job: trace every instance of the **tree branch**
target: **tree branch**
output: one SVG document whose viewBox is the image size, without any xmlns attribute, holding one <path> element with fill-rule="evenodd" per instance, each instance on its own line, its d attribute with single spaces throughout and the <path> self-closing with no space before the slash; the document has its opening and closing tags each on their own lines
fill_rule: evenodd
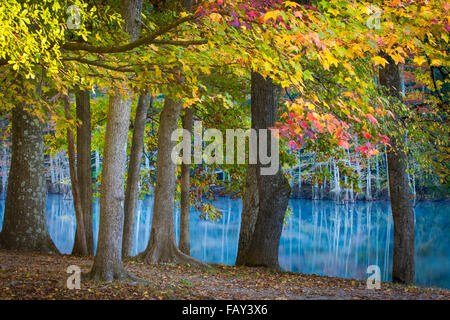
<svg viewBox="0 0 450 320">
<path fill-rule="evenodd" d="M 63 57 L 62 60 L 65 61 L 75 61 L 86 64 L 99 67 L 110 70 L 114 71 L 125 72 L 133 72 L 136 70 L 129 68 L 127 68 L 123 66 L 119 67 L 115 67 L 96 61 L 89 60 L 81 58 L 73 57 L 66 57 L 68 58 Z"/>
<path fill-rule="evenodd" d="M 75 51 L 85 51 L 93 53 L 116 53 L 129 51 L 142 45 L 150 44 L 158 37 L 164 34 L 182 24 L 188 21 L 196 19 L 195 15 L 189 15 L 179 19 L 163 27 L 151 34 L 129 43 L 124 45 L 114 46 L 94 46 L 90 44 L 85 43 L 73 42 L 64 43 L 61 47 L 66 50 Z"/>
</svg>

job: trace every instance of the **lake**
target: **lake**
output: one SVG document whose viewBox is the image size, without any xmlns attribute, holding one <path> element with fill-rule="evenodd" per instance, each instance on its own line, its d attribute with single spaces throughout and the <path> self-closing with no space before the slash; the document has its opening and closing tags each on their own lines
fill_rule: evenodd
<svg viewBox="0 0 450 320">
<path fill-rule="evenodd" d="M 339 205 L 331 201 L 321 201 L 290 199 L 290 206 L 293 212 L 284 227 L 280 244 L 279 259 L 282 269 L 297 272 L 349 278 L 367 279 L 367 266 L 376 265 L 380 266 L 382 282 L 391 280 L 393 233 L 393 224 L 389 202 L 361 202 Z M 415 208 L 416 230 L 416 281 L 418 285 L 450 288 L 450 239 L 450 201 L 444 202 L 419 202 Z M 214 205 L 223 211 L 223 218 L 218 222 L 199 220 L 199 213 L 192 209 L 190 235 L 192 256 L 203 261 L 211 263 L 234 264 L 237 252 L 242 204 L 241 200 L 224 197 L 219 197 Z M 60 195 L 48 195 L 47 200 L 47 223 L 50 234 L 61 253 L 71 253 L 75 234 L 75 216 L 72 200 L 64 200 Z M 138 202 L 137 220 L 134 247 L 134 255 L 144 250 L 150 235 L 153 200 L 151 196 Z M 99 219 L 99 207 L 97 202 L 94 207 L 94 236 L 96 241 Z M 179 209 L 175 214 L 175 227 L 177 239 L 179 235 Z M 0 224 L 3 223 L 4 200 L 0 200 Z"/>
</svg>

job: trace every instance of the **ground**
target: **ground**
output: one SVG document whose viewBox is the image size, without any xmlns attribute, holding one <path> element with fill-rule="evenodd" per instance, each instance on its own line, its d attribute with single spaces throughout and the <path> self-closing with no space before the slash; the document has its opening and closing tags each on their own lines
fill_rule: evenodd
<svg viewBox="0 0 450 320">
<path fill-rule="evenodd" d="M 111 283 L 98 283 L 82 280 L 80 290 L 71 290 L 66 287 L 67 278 L 71 275 L 65 273 L 69 265 L 78 265 L 84 272 L 88 272 L 93 262 L 92 258 L 82 258 L 70 256 L 52 256 L 30 253 L 23 253 L 0 250 L 0 299 L 275 299 L 279 300 L 292 299 L 436 299 L 450 300 L 450 290 L 400 285 L 382 282 L 380 290 L 367 290 L 365 281 L 287 272 L 275 272 L 267 269 L 214 265 L 209 269 L 200 270 L 192 267 L 167 264 L 147 265 L 133 261 L 126 262 L 125 267 L 129 272 L 147 280 L 149 284 Z"/>
</svg>

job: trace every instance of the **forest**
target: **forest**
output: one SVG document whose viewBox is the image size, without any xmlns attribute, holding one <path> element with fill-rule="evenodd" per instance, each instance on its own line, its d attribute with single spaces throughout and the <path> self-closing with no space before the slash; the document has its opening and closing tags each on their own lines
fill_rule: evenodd
<svg viewBox="0 0 450 320">
<path fill-rule="evenodd" d="M 296 1 L 268 0 L 5 0 L 0 6 L 0 241 L 0 299 L 235 299 L 291 299 L 450 299 L 450 228 L 449 61 L 450 6 L 445 0 L 300 0 Z"/>
</svg>

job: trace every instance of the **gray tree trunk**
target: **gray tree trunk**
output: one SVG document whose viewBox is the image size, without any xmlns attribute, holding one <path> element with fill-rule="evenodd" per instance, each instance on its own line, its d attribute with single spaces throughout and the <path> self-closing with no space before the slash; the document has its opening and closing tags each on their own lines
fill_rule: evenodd
<svg viewBox="0 0 450 320">
<path fill-rule="evenodd" d="M 80 91 L 76 93 L 76 110 L 77 118 L 81 121 L 81 125 L 77 129 L 77 174 L 80 192 L 81 203 L 83 210 L 86 241 L 89 255 L 94 255 L 93 224 L 93 190 L 92 179 L 91 156 L 91 123 L 90 100 L 90 96 L 89 91 Z"/>
<path fill-rule="evenodd" d="M 407 156 L 400 142 L 395 137 L 390 140 L 392 148 L 387 155 L 390 197 L 393 217 L 394 227 L 393 262 L 393 267 L 392 276 L 393 282 L 397 282 L 405 284 L 413 284 L 415 280 L 415 231 L 414 212 L 410 196 L 407 172 Z M 400 100 L 401 99 L 400 90 L 401 83 L 398 65 L 388 56 L 384 54 L 384 58 L 389 61 L 379 72 L 380 83 L 387 91 L 389 95 Z"/>
<path fill-rule="evenodd" d="M 78 177 L 76 168 L 74 135 L 72 129 L 68 127 L 67 132 L 67 144 L 70 176 L 71 180 L 73 201 L 76 217 L 76 231 L 74 244 L 72 252 L 73 255 L 87 256 L 88 252 L 85 229 L 84 224 L 84 214 L 81 202 Z M 63 96 L 66 117 L 69 121 L 72 118 L 70 114 L 70 99 L 68 95 Z"/>
<path fill-rule="evenodd" d="M 181 178 L 180 187 L 181 191 L 180 216 L 180 230 L 179 249 L 187 255 L 190 255 L 190 239 L 189 235 L 190 229 L 189 225 L 190 213 L 190 164 L 182 162 L 181 167 Z M 193 107 L 186 109 L 182 119 L 183 129 L 188 130 L 192 135 L 193 121 Z"/>
<path fill-rule="evenodd" d="M 263 266 L 275 269 L 279 269 L 278 252 L 284 218 L 286 211 L 291 191 L 288 181 L 280 167 L 277 173 L 273 175 L 261 175 L 260 171 L 261 165 L 258 158 L 257 169 L 257 177 L 259 200 L 258 216 L 256 221 L 255 228 L 245 262 L 245 265 L 252 266 Z M 259 73 L 252 72 L 251 83 L 252 128 L 257 130 L 262 129 L 267 129 L 275 125 L 276 115 L 280 93 L 278 87 L 273 83 L 271 79 L 265 79 Z M 271 134 L 268 134 L 268 140 L 267 149 L 270 150 L 270 143 L 273 138 Z"/>
<path fill-rule="evenodd" d="M 248 164 L 247 171 L 246 184 L 243 199 L 243 207 L 241 215 L 241 223 L 237 256 L 236 261 L 236 265 L 244 265 L 248 252 L 258 214 L 259 206 L 258 188 L 257 179 L 257 169 L 255 165 Z"/>
<path fill-rule="evenodd" d="M 79 91 L 75 93 L 76 99 L 76 114 L 81 123 L 77 128 L 77 166 L 76 170 L 78 182 L 79 195 L 83 212 L 84 236 L 86 240 L 87 250 L 87 255 L 94 255 L 93 222 L 93 190 L 92 179 L 91 156 L 91 125 L 90 102 L 90 96 L 89 91 Z M 74 254 L 79 250 L 74 248 Z"/>
<path fill-rule="evenodd" d="M 177 127 L 179 117 L 182 106 L 180 101 L 174 101 L 171 97 L 166 97 L 163 109 L 160 116 L 160 124 L 158 134 L 158 149 L 156 175 L 156 184 L 154 192 L 154 201 L 152 222 L 150 238 L 146 249 L 141 255 L 142 259 L 147 263 L 169 262 L 184 263 L 195 265 L 203 265 L 201 262 L 181 252 L 177 247 L 174 230 L 174 203 L 176 186 L 175 165 L 171 159 L 172 150 L 175 146 L 175 142 L 171 140 L 172 133 Z"/>
<path fill-rule="evenodd" d="M 136 208 L 138 197 L 138 186 L 140 169 L 142 160 L 147 112 L 148 107 L 152 98 L 151 94 L 142 94 L 139 98 L 135 117 L 132 144 L 130 154 L 130 159 L 128 168 L 127 183 L 125 194 L 125 207 L 124 212 L 125 216 L 124 221 L 124 229 L 122 251 L 122 257 L 127 258 L 132 256 L 133 241 L 135 230 Z"/>
<path fill-rule="evenodd" d="M 35 251 L 44 253 L 55 254 L 59 253 L 48 232 L 46 224 L 46 184 L 44 162 L 44 136 L 43 123 L 20 105 L 14 108 L 12 112 L 12 153 L 4 215 L 3 229 L 0 235 L 0 246 L 5 249 L 24 251 Z"/>
<path fill-rule="evenodd" d="M 118 88 L 115 88 L 115 93 L 110 96 L 107 123 L 106 127 L 100 198 L 100 223 L 97 250 L 92 268 L 89 275 L 90 279 L 105 281 L 109 281 L 125 279 L 130 276 L 123 267 L 122 258 L 122 243 L 124 216 L 124 176 L 126 157 L 126 146 L 128 135 L 131 106 L 131 90 L 125 96 L 120 93 Z M 140 16 L 142 9 L 142 0 L 123 0 L 121 4 L 122 14 L 125 21 L 124 29 L 130 36 L 131 41 L 138 38 L 140 29 L 140 22 L 136 19 Z"/>
</svg>

